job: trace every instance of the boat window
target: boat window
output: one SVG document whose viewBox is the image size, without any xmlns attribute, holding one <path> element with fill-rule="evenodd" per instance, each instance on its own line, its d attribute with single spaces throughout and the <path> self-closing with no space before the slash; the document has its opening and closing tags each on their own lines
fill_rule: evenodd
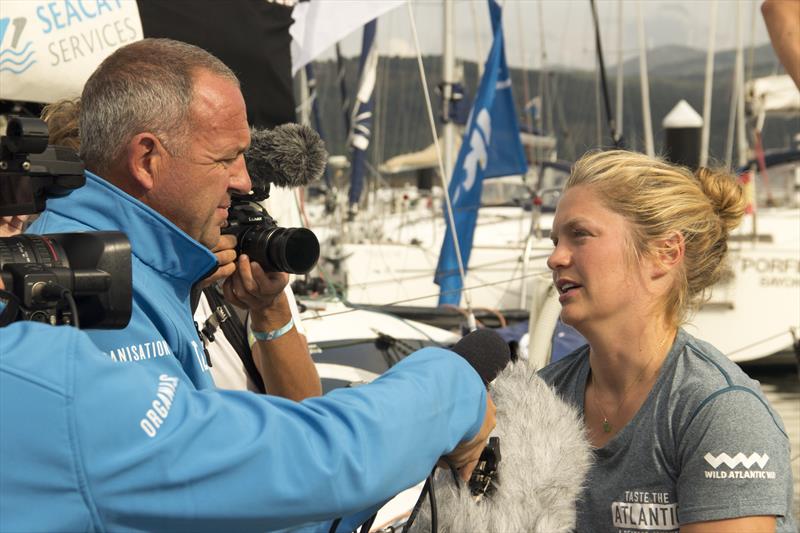
<svg viewBox="0 0 800 533">
<path fill-rule="evenodd" d="M 540 178 L 538 190 L 538 194 L 542 200 L 541 208 L 543 212 L 554 212 L 561 194 L 563 187 L 569 176 L 568 170 L 551 166 L 543 166 L 540 172 Z"/>
<path fill-rule="evenodd" d="M 481 197 L 481 205 L 485 207 L 520 206 L 530 205 L 531 199 L 531 193 L 527 185 L 520 181 L 510 181 L 499 179 L 488 179 L 483 182 Z"/>
<path fill-rule="evenodd" d="M 800 165 L 796 160 L 784 163 L 773 165 L 768 168 L 766 174 L 757 173 L 756 182 L 756 199 L 758 207 L 800 207 Z"/>
</svg>

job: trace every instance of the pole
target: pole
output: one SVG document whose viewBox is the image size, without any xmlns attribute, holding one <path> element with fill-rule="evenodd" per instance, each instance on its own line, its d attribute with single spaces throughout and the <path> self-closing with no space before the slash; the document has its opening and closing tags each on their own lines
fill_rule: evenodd
<svg viewBox="0 0 800 533">
<path fill-rule="evenodd" d="M 623 0 L 618 0 L 618 41 L 617 60 L 616 115 L 616 122 L 618 130 L 618 134 L 622 137 L 623 131 L 623 99 L 624 79 L 623 28 Z"/>
<path fill-rule="evenodd" d="M 701 135 L 701 147 L 699 165 L 704 168 L 708 163 L 708 158 L 710 135 L 710 121 L 712 98 L 713 76 L 717 15 L 718 1 L 712 0 L 711 5 L 709 35 L 708 40 L 706 64 L 704 91 L 703 118 L 703 123 Z"/>
<path fill-rule="evenodd" d="M 642 97 L 643 126 L 645 138 L 645 146 L 646 154 L 652 158 L 655 154 L 650 107 L 649 82 L 647 64 L 647 49 L 644 28 L 644 24 L 641 6 L 641 0 L 637 4 L 637 19 L 639 50 L 640 76 L 640 82 Z"/>
<path fill-rule="evenodd" d="M 456 126 L 450 119 L 452 91 L 452 85 L 454 81 L 454 47 L 453 30 L 454 4 L 453 0 L 445 0 L 443 5 L 444 13 L 443 71 L 442 82 L 442 112 L 444 155 L 444 168 L 446 184 L 450 181 L 454 164 L 453 159 L 454 146 L 455 142 Z"/>
<path fill-rule="evenodd" d="M 602 43 L 600 34 L 599 21 L 595 0 L 591 0 L 591 5 L 595 31 L 595 38 L 596 50 L 599 64 L 598 66 L 600 77 L 604 105 L 607 119 L 610 131 L 610 135 L 616 147 L 622 147 L 621 139 L 616 129 L 615 120 L 612 113 L 608 90 L 608 86 L 606 78 L 603 52 L 602 49 Z"/>
<path fill-rule="evenodd" d="M 447 216 L 452 231 L 455 250 L 462 287 L 466 287 L 466 273 L 463 262 L 454 220 L 452 204 L 449 194 L 447 180 L 445 176 L 444 163 L 436 130 L 434 117 L 424 69 L 417 31 L 411 3 L 408 1 L 407 5 L 412 33 L 423 92 L 425 96 L 426 108 L 431 129 L 440 172 Z M 476 321 L 472 307 L 470 294 L 468 290 L 464 290 L 463 294 L 467 311 L 468 326 L 471 332 L 477 328 Z"/>
</svg>

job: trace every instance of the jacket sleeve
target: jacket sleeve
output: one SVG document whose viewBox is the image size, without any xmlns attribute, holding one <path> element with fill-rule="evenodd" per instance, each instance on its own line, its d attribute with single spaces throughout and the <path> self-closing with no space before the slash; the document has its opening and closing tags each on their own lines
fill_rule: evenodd
<svg viewBox="0 0 800 533">
<path fill-rule="evenodd" d="M 463 359 L 443 349 L 427 348 L 409 356 L 371 384 L 351 389 L 343 389 L 297 403 L 280 398 L 235 391 L 196 391 L 191 384 L 167 374 L 156 375 L 141 366 L 111 363 L 87 344 L 87 353 L 76 355 L 72 409 L 76 462 L 86 481 L 86 498 L 104 528 L 154 530 L 272 530 L 312 523 L 354 513 L 382 502 L 425 478 L 438 458 L 478 432 L 484 416 L 486 392 L 477 374 Z"/>
</svg>

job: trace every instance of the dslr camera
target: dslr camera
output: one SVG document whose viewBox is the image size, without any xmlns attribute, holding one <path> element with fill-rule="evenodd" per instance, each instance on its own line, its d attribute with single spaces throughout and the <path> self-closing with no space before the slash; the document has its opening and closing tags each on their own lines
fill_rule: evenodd
<svg viewBox="0 0 800 533">
<path fill-rule="evenodd" d="M 228 217 L 228 226 L 222 230 L 222 234 L 233 234 L 237 237 L 236 255 L 247 254 L 250 260 L 257 262 L 266 272 L 285 272 L 295 274 L 306 274 L 317 264 L 320 251 L 319 243 L 314 233 L 307 228 L 287 228 L 279 227 L 276 222 L 259 203 L 269 197 L 269 181 L 264 184 L 255 186 L 249 195 L 233 195 Z"/>
<path fill-rule="evenodd" d="M 247 195 L 233 194 L 228 219 L 228 226 L 222 230 L 222 234 L 234 234 L 237 238 L 236 254 L 246 254 L 268 272 L 285 272 L 295 274 L 307 274 L 316 264 L 319 258 L 320 246 L 315 234 L 307 228 L 281 228 L 259 203 L 269 197 L 271 185 L 293 188 L 303 186 L 320 177 L 324 169 L 327 156 L 323 142 L 315 131 L 306 126 L 289 123 L 270 129 L 251 129 L 251 144 L 245 154 L 245 161 L 254 189 Z"/>
<path fill-rule="evenodd" d="M 41 235 L 29 234 L 0 238 L 0 275 L 6 290 L 0 292 L 0 327 L 17 320 L 30 320 L 56 325 L 71 325 L 77 327 L 111 329 L 124 328 L 130 320 L 132 303 L 131 248 L 127 237 L 122 232 L 88 232 Z M 0 217 L 38 213 L 44 210 L 48 196 L 63 196 L 85 184 L 83 163 L 74 151 L 66 147 L 48 144 L 48 127 L 41 119 L 10 116 L 5 136 L 0 137 Z"/>
</svg>

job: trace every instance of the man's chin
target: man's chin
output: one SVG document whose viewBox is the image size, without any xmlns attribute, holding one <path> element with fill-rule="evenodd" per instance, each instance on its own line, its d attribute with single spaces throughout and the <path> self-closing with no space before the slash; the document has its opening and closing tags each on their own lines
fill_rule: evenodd
<svg viewBox="0 0 800 533">
<path fill-rule="evenodd" d="M 219 227 L 216 227 L 203 232 L 198 241 L 209 249 L 209 250 L 213 250 L 218 244 L 221 238 L 221 232 Z"/>
</svg>

